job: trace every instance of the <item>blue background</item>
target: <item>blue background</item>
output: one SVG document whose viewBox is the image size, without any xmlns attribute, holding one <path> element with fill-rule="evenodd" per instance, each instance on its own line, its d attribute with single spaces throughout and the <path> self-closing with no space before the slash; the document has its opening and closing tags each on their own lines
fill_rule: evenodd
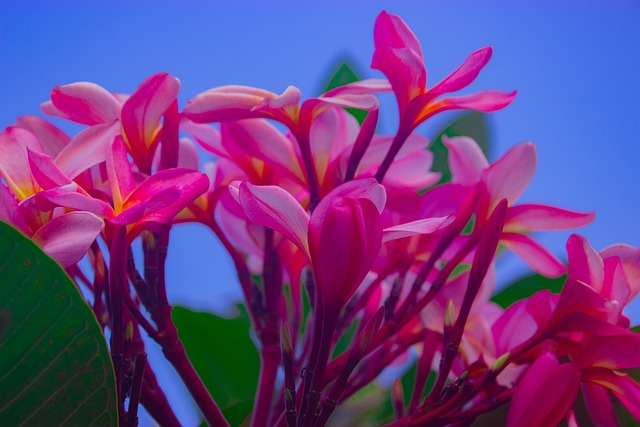
<svg viewBox="0 0 640 427">
<path fill-rule="evenodd" d="M 468 92 L 483 89 L 519 90 L 515 102 L 506 110 L 490 115 L 491 157 L 494 161 L 515 143 L 529 140 L 537 144 L 540 167 L 521 201 L 540 202 L 581 211 L 597 210 L 596 223 L 579 230 L 599 250 L 618 241 L 640 246 L 640 106 L 640 3 L 635 1 L 362 1 L 265 2 L 233 1 L 136 1 L 0 1 L 0 127 L 11 125 L 20 114 L 40 114 L 39 104 L 46 100 L 53 85 L 92 80 L 113 92 L 131 93 L 143 79 L 159 71 L 167 71 L 181 79 L 180 107 L 201 91 L 225 84 L 251 85 L 280 93 L 290 84 L 301 88 L 304 98 L 318 95 L 339 60 L 348 57 L 362 77 L 382 77 L 368 68 L 373 50 L 373 22 L 382 9 L 401 15 L 421 40 L 431 86 L 457 67 L 471 51 L 491 44 L 495 56 Z M 193 224 L 174 231 L 168 278 L 171 301 L 197 309 L 228 312 L 228 301 L 240 295 L 229 260 L 212 236 Z M 509 256 L 499 264 L 503 283 L 529 271 L 519 260 Z M 395 106 L 390 98 L 383 98 L 381 130 L 391 134 L 395 129 Z M 563 259 L 564 244 L 569 233 L 548 233 L 538 238 Z M 419 132 L 431 136 L 456 115 L 443 115 L 420 128 Z M 188 402 L 181 401 L 179 412 L 187 426 L 198 422 Z M 640 319 L 640 304 L 635 303 L 628 312 L 637 324 Z M 162 380 L 176 388 L 182 387 L 169 373 Z M 55 121 L 71 134 L 79 128 Z"/>
</svg>

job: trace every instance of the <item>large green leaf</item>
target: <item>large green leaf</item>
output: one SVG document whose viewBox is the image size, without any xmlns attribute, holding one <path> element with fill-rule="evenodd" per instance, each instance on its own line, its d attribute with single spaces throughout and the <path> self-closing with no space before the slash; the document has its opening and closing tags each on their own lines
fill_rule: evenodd
<svg viewBox="0 0 640 427">
<path fill-rule="evenodd" d="M 324 92 L 327 92 L 337 87 L 341 86 L 361 80 L 348 61 L 341 61 L 336 68 L 325 87 Z M 346 110 L 356 118 L 361 125 L 368 114 L 366 111 L 357 109 L 347 108 Z"/>
<path fill-rule="evenodd" d="M 434 156 L 432 171 L 442 173 L 440 183 L 449 182 L 451 179 L 451 174 L 448 165 L 448 151 L 442 141 L 442 136 L 452 137 L 457 136 L 468 136 L 475 140 L 481 148 L 484 154 L 488 157 L 489 152 L 488 141 L 488 134 L 485 114 L 475 111 L 471 111 L 463 114 L 445 127 L 433 141 L 430 148 Z"/>
<path fill-rule="evenodd" d="M 194 367 L 231 425 L 241 425 L 252 409 L 259 373 L 260 362 L 258 352 L 249 335 L 250 322 L 244 307 L 238 317 L 227 319 L 203 312 L 194 312 L 182 307 L 175 307 L 173 311 L 173 319 L 178 330 L 178 334 Z"/>
<path fill-rule="evenodd" d="M 117 426 L 117 408 L 115 380 L 108 350 L 100 328 L 90 309 L 64 270 L 31 241 L 9 225 L 0 222 L 0 426 L 36 426 L 40 425 L 61 426 Z"/>
<path fill-rule="evenodd" d="M 560 293 L 565 282 L 567 276 L 562 276 L 558 278 L 549 278 L 536 274 L 521 279 L 506 287 L 492 297 L 492 301 L 505 308 L 517 301 L 531 296 L 537 292 L 544 289 L 550 290 L 553 293 Z"/>
</svg>

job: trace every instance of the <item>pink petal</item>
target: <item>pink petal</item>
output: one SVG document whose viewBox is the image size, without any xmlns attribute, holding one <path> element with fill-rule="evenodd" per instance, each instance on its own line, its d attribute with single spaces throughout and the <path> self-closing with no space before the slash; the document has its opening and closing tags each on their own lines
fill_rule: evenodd
<svg viewBox="0 0 640 427">
<path fill-rule="evenodd" d="M 578 393 L 580 378 L 580 372 L 571 362 L 559 365 L 555 356 L 550 353 L 546 353 L 541 356 L 530 366 L 522 380 L 518 385 L 510 405 L 507 420 L 507 427 L 530 427 L 555 426 L 563 419 L 567 412 L 573 405 Z"/>
<path fill-rule="evenodd" d="M 569 278 L 575 280 L 583 282 L 597 291 L 601 291 L 604 278 L 604 272 L 603 274 L 604 265 L 603 261 L 599 254 L 595 251 L 584 237 L 574 234 L 569 237 L 566 245 L 568 257 L 568 268 Z"/>
<path fill-rule="evenodd" d="M 364 199 L 369 199 L 381 214 L 386 202 L 386 193 L 383 186 L 377 183 L 376 179 L 370 178 L 364 179 L 354 180 L 337 187 L 333 190 L 324 198 L 323 198 L 314 211 L 310 222 L 320 221 L 326 210 L 336 203 L 336 200 L 343 198 Z"/>
<path fill-rule="evenodd" d="M 107 148 L 106 155 L 106 166 L 108 179 L 111 191 L 111 195 L 116 213 L 124 209 L 123 205 L 125 200 L 133 190 L 135 186 L 133 175 L 122 136 L 117 136 L 113 141 L 111 147 Z"/>
<path fill-rule="evenodd" d="M 237 120 L 249 118 L 256 118 L 268 116 L 264 111 L 255 111 L 252 109 L 266 99 L 278 97 L 275 93 L 255 88 L 243 86 L 224 86 L 210 90 L 196 96 L 183 111 L 184 116 L 197 123 L 207 123 L 232 120 Z"/>
<path fill-rule="evenodd" d="M 181 129 L 194 139 L 195 139 L 198 144 L 207 151 L 219 157 L 230 157 L 229 153 L 222 147 L 220 132 L 215 128 L 207 124 L 196 123 L 188 119 L 184 118 L 180 125 Z"/>
<path fill-rule="evenodd" d="M 96 125 L 80 132 L 65 146 L 55 159 L 55 162 L 61 170 L 72 179 L 76 178 L 79 174 L 91 167 L 105 161 L 107 149 L 113 141 L 115 137 L 121 134 L 120 123 L 116 121 L 112 122 Z"/>
<path fill-rule="evenodd" d="M 25 129 L 18 127 L 8 127 L 0 133 L 0 176 L 7 184 L 9 188 L 18 199 L 22 200 L 33 194 L 39 190 L 31 174 L 27 154 L 27 148 L 37 151 L 42 152 L 43 148 L 34 135 Z"/>
<path fill-rule="evenodd" d="M 29 164 L 33 177 L 41 188 L 45 190 L 55 187 L 66 185 L 72 183 L 71 179 L 64 174 L 53 161 L 50 156 L 27 148 L 27 153 Z"/>
<path fill-rule="evenodd" d="M 92 125 L 110 122 L 119 119 L 120 108 L 120 104 L 113 95 L 100 86 L 93 83 L 85 82 L 80 82 L 62 86 L 55 86 L 51 93 L 51 101 L 57 112 L 45 108 L 45 112 L 59 116 L 81 124 Z"/>
<path fill-rule="evenodd" d="M 532 143 L 521 143 L 510 149 L 505 155 L 490 166 L 484 173 L 484 180 L 491 195 L 492 200 L 499 200 L 505 197 L 512 204 L 524 191 L 533 177 L 537 161 L 537 155 L 535 147 Z"/>
<path fill-rule="evenodd" d="M 382 241 L 385 242 L 405 237 L 426 234 L 430 234 L 438 230 L 442 227 L 448 225 L 451 221 L 453 217 L 439 217 L 435 218 L 428 218 L 414 221 L 383 229 L 383 236 Z"/>
<path fill-rule="evenodd" d="M 535 271 L 547 277 L 556 278 L 566 273 L 566 266 L 554 256 L 554 255 L 541 245 L 531 238 L 525 235 L 517 233 L 504 232 L 502 235 L 502 243 L 514 252 L 530 266 Z"/>
<path fill-rule="evenodd" d="M 313 212 L 309 225 L 309 250 L 318 290 L 323 298 L 323 309 L 337 314 L 364 279 L 380 251 L 382 232 L 379 210 L 369 198 L 333 197 L 329 194 L 320 204 L 328 200 L 328 204 L 322 214 L 317 216 L 320 206 Z"/>
<path fill-rule="evenodd" d="M 42 145 L 45 152 L 49 155 L 53 157 L 57 156 L 60 151 L 69 143 L 70 137 L 54 125 L 39 117 L 35 116 L 20 116 L 16 121 L 16 126 L 26 129 L 36 136 Z"/>
<path fill-rule="evenodd" d="M 603 258 L 614 257 L 618 257 L 622 263 L 622 267 L 629 283 L 631 286 L 631 293 L 629 299 L 635 298 L 640 292 L 640 248 L 636 248 L 625 244 L 618 244 L 609 247 L 600 252 L 600 254 Z"/>
<path fill-rule="evenodd" d="M 477 78 L 478 74 L 491 58 L 492 52 L 492 47 L 485 47 L 474 52 L 465 60 L 463 64 L 457 69 L 435 86 L 429 89 L 429 93 L 434 99 L 443 94 L 458 91 L 466 87 Z"/>
<path fill-rule="evenodd" d="M 274 186 L 256 186 L 244 181 L 240 186 L 239 193 L 239 201 L 242 206 L 247 217 L 253 222 L 273 229 L 289 239 L 309 258 L 309 251 L 307 235 L 308 231 L 309 217 L 296 199 L 282 188 Z"/>
<path fill-rule="evenodd" d="M 563 209 L 551 206 L 535 204 L 520 204 L 522 205 L 512 206 L 508 211 L 506 220 L 509 230 L 520 231 L 536 231 L 565 230 L 584 226 L 592 222 L 595 218 L 595 212 L 583 213 Z"/>
<path fill-rule="evenodd" d="M 71 183 L 63 187 L 52 188 L 35 194 L 37 204 L 40 210 L 46 212 L 58 207 L 64 207 L 80 211 L 84 211 L 92 213 L 102 217 L 108 217 L 113 215 L 113 210 L 109 204 L 101 200 L 96 199 L 80 193 L 76 191 L 77 187 L 76 183 Z"/>
<path fill-rule="evenodd" d="M 47 223 L 34 234 L 33 239 L 46 253 L 56 260 L 64 267 L 68 267 L 73 265 L 82 259 L 90 246 L 101 231 L 104 225 L 103 220 L 93 214 L 86 212 L 71 212 L 55 218 Z"/>
<path fill-rule="evenodd" d="M 382 46 L 376 48 L 372 58 L 371 68 L 379 70 L 384 73 L 389 81 L 397 99 L 401 116 L 403 115 L 411 101 L 425 91 L 426 79 L 426 71 L 422 57 L 413 50 L 405 49 L 393 49 L 387 46 Z"/>
<path fill-rule="evenodd" d="M 587 382 L 583 382 L 581 385 L 582 392 L 589 415 L 595 425 L 603 427 L 619 427 L 615 414 L 615 410 L 605 388 L 596 384 Z"/>
<path fill-rule="evenodd" d="M 516 93 L 515 91 L 509 93 L 496 90 L 487 90 L 472 94 L 455 97 L 447 97 L 437 102 L 438 105 L 436 109 L 438 112 L 455 109 L 463 109 L 474 110 L 484 112 L 492 112 L 500 110 L 508 106 L 515 99 Z"/>
<path fill-rule="evenodd" d="M 627 375 L 618 373 L 607 369 L 599 368 L 593 368 L 591 369 L 583 370 L 583 381 L 591 382 L 602 386 L 610 390 L 621 402 L 630 413 L 638 420 L 640 420 L 640 385 Z"/>
<path fill-rule="evenodd" d="M 21 213 L 18 202 L 14 196 L 4 184 L 0 183 L 0 220 L 7 222 L 13 225 L 24 233 L 29 235 L 29 231 L 27 223 Z"/>
<path fill-rule="evenodd" d="M 322 95 L 322 98 L 331 97 L 343 94 L 355 94 L 357 95 L 374 93 L 389 92 L 392 90 L 390 83 L 384 79 L 365 79 L 337 87 Z"/>
<path fill-rule="evenodd" d="M 489 168 L 489 164 L 481 149 L 475 141 L 468 137 L 459 137 L 449 138 L 444 134 L 442 141 L 449 151 L 448 156 L 449 165 L 452 175 L 452 182 L 464 185 L 471 185 L 475 184 L 481 180 L 481 175 L 484 170 Z"/>
<path fill-rule="evenodd" d="M 162 223 L 168 223 L 175 215 L 168 215 L 164 218 L 154 214 L 153 220 L 149 216 L 177 202 L 180 198 L 182 194 L 181 190 L 174 187 L 159 190 L 147 198 L 141 200 L 137 200 L 137 203 L 129 202 L 129 206 L 125 207 L 121 213 L 114 217 L 108 219 L 111 223 L 119 225 L 129 225 L 139 222 L 147 222 L 151 220 Z"/>
<path fill-rule="evenodd" d="M 146 79 L 122 106 L 121 117 L 123 129 L 134 160 L 144 169 L 150 166 L 151 159 L 150 153 L 152 146 L 155 142 L 155 135 L 161 118 L 165 112 L 175 100 L 179 92 L 180 84 L 178 79 L 166 73 L 158 73 Z"/>
<path fill-rule="evenodd" d="M 600 367 L 614 370 L 621 369 L 631 369 L 640 367 L 640 361 L 637 352 L 640 347 L 640 334 L 621 328 L 612 328 L 612 333 L 608 335 L 597 334 L 593 336 L 586 347 L 573 357 L 574 361 L 579 368 Z"/>
</svg>

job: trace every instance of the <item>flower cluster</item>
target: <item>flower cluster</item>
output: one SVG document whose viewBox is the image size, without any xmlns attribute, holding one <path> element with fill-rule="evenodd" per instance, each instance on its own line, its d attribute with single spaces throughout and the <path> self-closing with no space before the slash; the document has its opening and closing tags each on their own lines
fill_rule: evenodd
<svg viewBox="0 0 640 427">
<path fill-rule="evenodd" d="M 444 137 L 452 180 L 440 184 L 440 174 L 432 171 L 428 139 L 414 132 L 417 126 L 440 112 L 452 110 L 498 111 L 511 104 L 516 92 L 483 91 L 467 95 L 454 95 L 472 83 L 491 57 L 491 47 L 474 52 L 446 78 L 430 88 L 419 41 L 399 17 L 382 12 L 375 23 L 372 67 L 382 72 L 387 79 L 365 80 L 337 87 L 319 97 L 303 100 L 294 86 L 279 94 L 244 86 L 222 86 L 197 95 L 180 111 L 178 104 L 179 80 L 165 72 L 148 77 L 132 95 L 113 94 L 98 85 L 82 82 L 54 88 L 42 111 L 87 127 L 72 138 L 39 117 L 23 117 L 0 133 L 0 218 L 26 233 L 92 292 L 91 309 L 109 334 L 122 422 L 128 419 L 125 398 L 132 396 L 130 374 L 144 351 L 143 332 L 155 339 L 183 379 L 209 425 L 227 425 L 227 421 L 189 362 L 171 318 L 163 270 L 172 224 L 198 222 L 211 229 L 232 256 L 258 342 L 262 365 L 250 425 L 322 426 L 329 422 L 336 407 L 365 387 L 410 351 L 419 355 L 412 392 L 405 400 L 397 383 L 391 391 L 396 418 L 384 421 L 394 426 L 463 425 L 509 402 L 507 426 L 577 425 L 575 407 L 579 393 L 596 425 L 617 425 L 614 404 L 619 402 L 640 421 L 640 385 L 623 370 L 640 367 L 640 339 L 622 310 L 640 291 L 640 249 L 619 244 L 597 253 L 582 236 L 572 235 L 567 242 L 568 267 L 532 237 L 532 231 L 569 230 L 590 223 L 595 216 L 545 205 L 516 203 L 532 178 L 537 163 L 535 145 L 521 142 L 492 164 L 470 137 Z M 489 300 L 494 292 L 494 257 L 499 248 L 511 250 L 540 275 L 556 278 L 568 274 L 560 295 L 543 290 L 504 309 Z M 162 425 L 180 425 L 148 365 L 140 384 L 140 401 Z M 394 136 L 376 134 L 380 92 L 393 92 L 398 103 L 399 125 Z M 145 266 L 136 266 L 130 244 L 141 239 Z M 214 155 L 216 160 L 200 169 L 196 145 Z M 94 275 L 88 280 L 77 264 L 87 253 Z M 336 355 L 336 343 L 349 336 L 349 349 Z M 367 112 L 361 123 L 347 109 Z"/>
</svg>

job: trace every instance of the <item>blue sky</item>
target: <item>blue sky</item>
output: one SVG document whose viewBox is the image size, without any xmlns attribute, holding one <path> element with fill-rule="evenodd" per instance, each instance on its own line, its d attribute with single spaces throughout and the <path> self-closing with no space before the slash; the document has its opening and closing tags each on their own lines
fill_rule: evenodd
<svg viewBox="0 0 640 427">
<path fill-rule="evenodd" d="M 10 125 L 21 114 L 40 114 L 39 106 L 54 85 L 83 81 L 94 81 L 111 91 L 129 93 L 148 75 L 165 70 L 181 79 L 181 105 L 201 91 L 225 84 L 243 84 L 280 92 L 290 85 L 298 86 L 306 97 L 317 95 L 334 65 L 342 58 L 349 58 L 363 77 L 380 77 L 379 73 L 368 68 L 373 50 L 373 22 L 382 9 L 401 15 L 421 40 L 431 85 L 450 73 L 471 52 L 488 44 L 494 47 L 494 57 L 470 90 L 488 89 L 517 90 L 519 95 L 509 109 L 490 115 L 493 160 L 519 141 L 533 141 L 538 147 L 539 167 L 532 184 L 521 200 L 546 203 L 572 209 L 597 212 L 596 223 L 578 231 L 589 239 L 597 250 L 621 241 L 640 247 L 640 49 L 640 3 L 632 1 L 377 1 L 313 1 L 309 2 L 191 1 L 72 1 L 40 2 L 3 0 L 0 4 L 0 127 Z M 170 290 L 173 301 L 201 309 L 223 309 L 225 299 L 238 294 L 232 270 L 213 238 L 192 226 L 173 234 L 178 251 L 170 254 L 170 269 L 180 272 L 168 281 L 199 284 L 194 288 L 182 284 Z M 563 255 L 567 232 L 539 236 L 559 257 Z M 383 107 L 382 132 L 393 133 L 395 106 L 388 102 Z M 447 114 L 419 128 L 421 133 L 431 136 L 452 116 Z M 501 263 L 509 277 L 527 272 L 521 263 Z M 633 318 L 640 319 L 638 303 Z M 74 126 L 64 125 L 69 132 L 75 132 Z"/>
</svg>

